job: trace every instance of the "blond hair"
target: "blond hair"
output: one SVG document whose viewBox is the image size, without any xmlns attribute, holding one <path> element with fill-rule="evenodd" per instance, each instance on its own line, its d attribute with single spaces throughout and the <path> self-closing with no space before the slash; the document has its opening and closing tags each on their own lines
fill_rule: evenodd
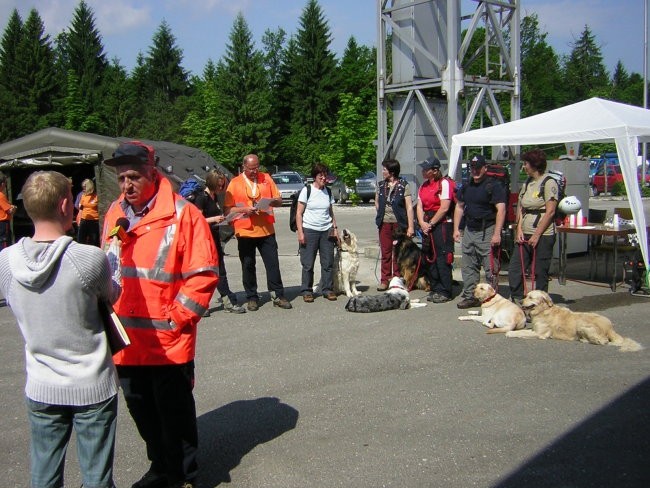
<svg viewBox="0 0 650 488">
<path fill-rule="evenodd" d="M 58 172 L 52 171 L 38 171 L 31 174 L 27 179 L 22 188 L 22 194 L 25 210 L 32 221 L 45 220 L 55 220 L 58 218 L 59 206 L 62 199 L 71 196 L 71 184 L 67 177 Z"/>
<path fill-rule="evenodd" d="M 84 179 L 82 183 L 82 188 L 85 194 L 88 195 L 93 194 L 95 191 L 95 187 L 93 181 L 90 179 Z"/>
</svg>

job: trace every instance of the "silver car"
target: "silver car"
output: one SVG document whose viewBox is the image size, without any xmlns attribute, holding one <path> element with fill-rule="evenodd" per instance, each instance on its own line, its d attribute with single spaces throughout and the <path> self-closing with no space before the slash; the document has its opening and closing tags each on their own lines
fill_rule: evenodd
<svg viewBox="0 0 650 488">
<path fill-rule="evenodd" d="M 371 171 L 364 173 L 361 177 L 355 179 L 355 192 L 364 203 L 368 203 L 370 200 L 375 198 L 375 196 L 377 185 L 377 178 L 375 173 Z"/>
<path fill-rule="evenodd" d="M 305 182 L 299 173 L 295 172 L 290 172 L 279 172 L 272 175 L 272 178 L 279 190 L 283 203 L 290 203 L 292 196 L 300 191 L 305 186 Z"/>
</svg>

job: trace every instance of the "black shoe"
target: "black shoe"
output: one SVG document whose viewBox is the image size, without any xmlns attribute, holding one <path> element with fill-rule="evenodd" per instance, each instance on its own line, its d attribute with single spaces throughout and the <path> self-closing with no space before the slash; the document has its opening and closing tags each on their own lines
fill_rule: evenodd
<svg viewBox="0 0 650 488">
<path fill-rule="evenodd" d="M 278 297 L 280 298 L 275 298 L 273 301 L 273 305 L 279 307 L 283 309 L 292 309 L 292 306 L 290 302 L 284 297 Z"/>
<path fill-rule="evenodd" d="M 156 472 L 151 469 L 145 473 L 142 478 L 132 485 L 131 488 L 168 488 L 168 480 L 166 475 Z"/>
<path fill-rule="evenodd" d="M 247 309 L 250 311 L 257 311 L 259 308 L 259 303 L 257 300 L 253 299 L 249 299 L 247 303 Z"/>
<path fill-rule="evenodd" d="M 457 308 L 460 309 L 464 309 L 471 308 L 480 307 L 481 303 L 480 302 L 477 298 L 472 297 L 470 298 L 465 298 L 461 300 L 461 301 L 457 303 Z"/>
</svg>

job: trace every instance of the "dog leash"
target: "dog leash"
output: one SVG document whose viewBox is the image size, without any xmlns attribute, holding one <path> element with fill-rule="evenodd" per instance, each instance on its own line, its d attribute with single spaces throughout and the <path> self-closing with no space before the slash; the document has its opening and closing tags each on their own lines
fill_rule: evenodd
<svg viewBox="0 0 650 488">
<path fill-rule="evenodd" d="M 407 285 L 407 290 L 410 292 L 415 284 L 416 280 L 417 281 L 422 260 L 422 255 L 420 255 L 418 259 L 416 267 L 412 278 L 408 284 Z"/>
<path fill-rule="evenodd" d="M 523 242 L 519 243 L 519 251 L 520 259 L 522 274 L 522 279 L 524 291 L 524 296 L 528 294 L 526 283 L 526 271 L 524 266 L 523 249 L 523 245 L 529 245 L 527 240 Z M 533 254 L 531 264 L 531 291 L 535 289 L 535 273 L 536 251 L 536 247 L 533 247 Z"/>
<path fill-rule="evenodd" d="M 492 246 L 490 249 L 490 269 L 492 278 L 492 282 L 491 284 L 494 289 L 498 291 L 498 279 L 501 268 L 501 246 L 500 245 L 496 246 Z M 497 255 L 495 260 L 495 248 Z"/>
</svg>

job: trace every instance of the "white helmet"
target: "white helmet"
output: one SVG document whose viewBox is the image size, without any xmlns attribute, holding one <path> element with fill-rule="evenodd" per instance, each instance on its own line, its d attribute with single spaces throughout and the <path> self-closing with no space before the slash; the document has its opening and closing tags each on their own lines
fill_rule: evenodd
<svg viewBox="0 0 650 488">
<path fill-rule="evenodd" d="M 577 197 L 573 196 L 567 196 L 561 200 L 558 205 L 558 209 L 566 215 L 570 215 L 578 213 L 581 209 L 582 205 L 580 201 Z"/>
</svg>

